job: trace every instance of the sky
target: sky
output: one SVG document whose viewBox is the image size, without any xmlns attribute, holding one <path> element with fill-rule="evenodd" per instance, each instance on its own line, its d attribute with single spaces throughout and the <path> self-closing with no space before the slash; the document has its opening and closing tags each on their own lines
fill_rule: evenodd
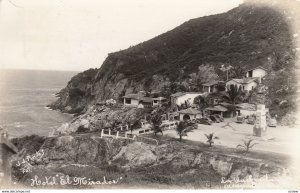
<svg viewBox="0 0 300 193">
<path fill-rule="evenodd" d="M 129 47 L 150 39 L 162 33 L 166 32 L 191 19 L 203 16 L 225 12 L 241 4 L 243 0 L 0 0 L 0 68 L 17 69 L 65 70 L 66 71 L 80 71 L 92 68 L 99 68 L 109 53 L 125 49 Z"/>
</svg>

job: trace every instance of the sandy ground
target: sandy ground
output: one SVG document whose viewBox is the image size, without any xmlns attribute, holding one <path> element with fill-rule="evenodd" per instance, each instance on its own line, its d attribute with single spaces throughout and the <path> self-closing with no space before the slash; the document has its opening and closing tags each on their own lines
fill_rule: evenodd
<svg viewBox="0 0 300 193">
<path fill-rule="evenodd" d="M 236 148 L 237 144 L 243 144 L 243 140 L 254 139 L 257 144 L 253 148 L 253 150 L 265 151 L 270 152 L 296 155 L 300 157 L 299 153 L 300 151 L 299 141 L 300 133 L 300 127 L 296 126 L 292 128 L 283 126 L 272 127 L 268 127 L 267 132 L 268 133 L 266 138 L 253 136 L 253 125 L 248 124 L 244 123 L 245 124 L 234 123 L 235 119 L 228 119 L 224 122 L 218 123 L 213 123 L 212 125 L 208 125 L 198 124 L 198 128 L 188 133 L 188 136 L 184 137 L 184 139 L 193 141 L 206 142 L 207 140 L 205 134 L 213 133 L 220 139 L 215 139 L 215 145 L 220 145 L 232 148 Z M 166 130 L 163 134 L 169 136 L 179 138 L 175 130 Z"/>
</svg>

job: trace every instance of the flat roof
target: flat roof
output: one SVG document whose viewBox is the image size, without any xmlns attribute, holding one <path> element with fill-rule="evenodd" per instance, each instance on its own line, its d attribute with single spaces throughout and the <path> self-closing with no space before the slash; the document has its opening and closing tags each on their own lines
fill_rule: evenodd
<svg viewBox="0 0 300 193">
<path fill-rule="evenodd" d="M 187 108 L 189 109 L 185 109 L 178 112 L 178 113 L 183 114 L 194 114 L 192 115 L 198 114 L 202 114 L 202 112 L 198 110 L 191 108 Z"/>
<path fill-rule="evenodd" d="M 237 79 L 232 79 L 227 81 L 226 83 L 230 81 L 234 81 L 240 84 L 247 84 L 252 82 L 258 79 L 257 77 L 247 77 L 249 78 Z"/>
<path fill-rule="evenodd" d="M 201 92 L 178 92 L 171 95 L 173 97 L 178 97 L 188 94 L 199 94 L 200 95 L 204 93 Z"/>
<path fill-rule="evenodd" d="M 221 112 L 225 112 L 229 110 L 225 107 L 220 105 L 215 105 L 217 106 L 211 107 L 206 108 L 206 110 L 215 111 Z"/>
<path fill-rule="evenodd" d="M 245 71 L 248 72 L 259 68 L 264 70 L 267 71 L 266 69 L 261 66 L 256 66 L 258 67 L 251 68 Z"/>
<path fill-rule="evenodd" d="M 133 99 L 141 101 L 148 103 L 152 103 L 153 99 L 154 98 L 148 97 L 147 97 L 137 94 L 128 94 L 122 97 L 125 98 Z"/>
<path fill-rule="evenodd" d="M 202 84 L 202 86 L 210 86 L 219 84 L 219 81 L 212 81 Z"/>
</svg>

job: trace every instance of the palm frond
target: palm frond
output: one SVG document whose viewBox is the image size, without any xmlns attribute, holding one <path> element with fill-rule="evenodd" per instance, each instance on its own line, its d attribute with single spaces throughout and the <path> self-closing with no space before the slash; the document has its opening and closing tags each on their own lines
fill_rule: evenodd
<svg viewBox="0 0 300 193">
<path fill-rule="evenodd" d="M 260 144 L 258 143 L 254 143 L 248 147 L 251 148 L 255 145 Z"/>
</svg>

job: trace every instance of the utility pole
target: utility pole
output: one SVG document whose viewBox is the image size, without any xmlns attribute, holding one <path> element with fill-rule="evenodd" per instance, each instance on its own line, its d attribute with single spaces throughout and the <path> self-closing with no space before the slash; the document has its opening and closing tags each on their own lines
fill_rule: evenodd
<svg viewBox="0 0 300 193">
<path fill-rule="evenodd" d="M 233 68 L 231 65 L 230 65 L 226 67 L 223 65 L 221 65 L 220 71 L 221 69 L 224 73 L 226 70 L 226 76 L 227 80 L 226 78 L 227 81 L 229 77 L 229 70 Z"/>
</svg>

